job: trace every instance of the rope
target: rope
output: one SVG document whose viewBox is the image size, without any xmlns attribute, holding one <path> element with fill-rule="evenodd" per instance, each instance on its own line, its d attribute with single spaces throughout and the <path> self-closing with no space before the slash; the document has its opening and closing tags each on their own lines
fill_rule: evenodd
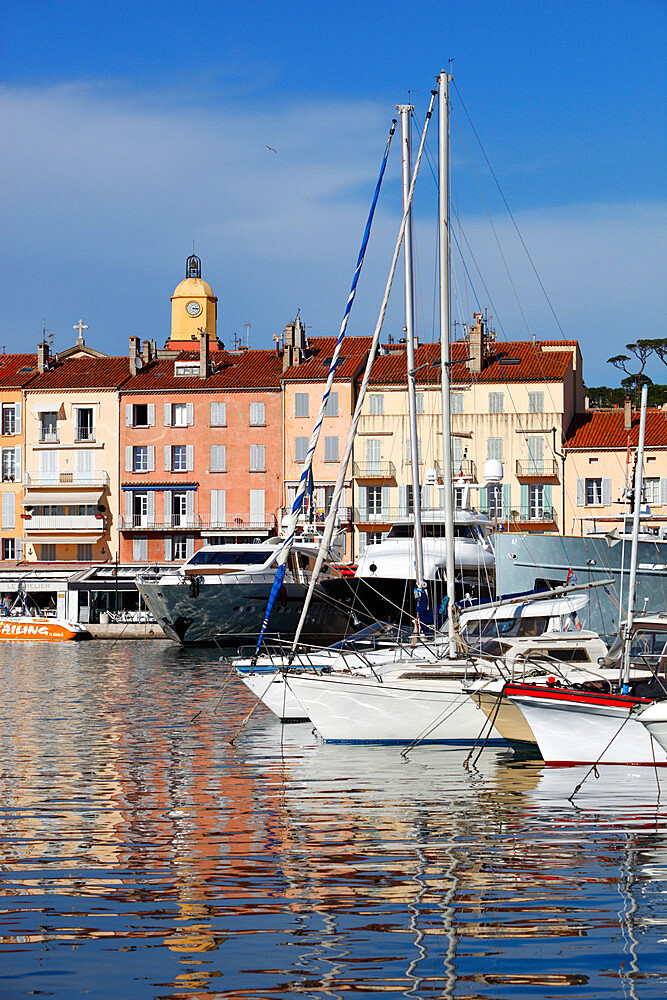
<svg viewBox="0 0 667 1000">
<path fill-rule="evenodd" d="M 572 802 L 575 796 L 579 791 L 591 773 L 594 772 L 597 779 L 599 777 L 599 773 L 597 769 L 603 756 L 620 733 L 631 717 L 631 711 L 629 711 L 628 715 L 607 745 L 603 750 L 596 761 L 592 764 L 588 771 L 580 783 L 576 787 L 568 800 Z"/>
<path fill-rule="evenodd" d="M 484 737 L 482 744 L 476 757 L 471 766 L 474 768 L 481 755 L 485 748 L 494 726 L 502 701 L 504 693 L 504 687 L 499 693 L 496 702 L 492 718 L 487 718 L 480 733 L 463 763 L 463 767 L 469 769 L 470 762 L 478 742 L 488 724 L 488 732 Z"/>
</svg>

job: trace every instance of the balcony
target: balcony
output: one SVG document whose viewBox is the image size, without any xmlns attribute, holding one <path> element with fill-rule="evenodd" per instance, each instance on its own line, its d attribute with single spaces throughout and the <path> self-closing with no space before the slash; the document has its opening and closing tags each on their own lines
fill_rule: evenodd
<svg viewBox="0 0 667 1000">
<path fill-rule="evenodd" d="M 31 472 L 26 471 L 24 475 L 24 486 L 29 487 L 49 487 L 53 488 L 64 487 L 96 487 L 103 488 L 109 486 L 109 475 L 106 471 L 90 472 L 55 472 L 51 473 Z"/>
<path fill-rule="evenodd" d="M 396 476 L 395 465 L 391 462 L 353 462 L 353 478 L 360 480 L 395 480 Z"/>
<path fill-rule="evenodd" d="M 327 515 L 319 511 L 311 521 L 310 514 L 302 511 L 296 524 L 303 525 L 312 523 L 319 525 L 324 523 Z M 353 511 L 352 507 L 345 507 L 341 506 L 338 510 L 336 518 L 336 527 L 345 524 L 349 524 L 352 519 Z M 291 514 L 291 508 L 281 508 L 281 519 L 283 520 Z"/>
<path fill-rule="evenodd" d="M 464 479 L 470 481 L 476 481 L 477 477 L 475 462 L 469 458 L 456 461 L 452 460 L 452 471 L 453 479 Z M 442 464 L 436 461 L 435 466 L 437 470 L 439 482 L 443 482 L 443 477 Z"/>
<path fill-rule="evenodd" d="M 24 528 L 26 536 L 41 531 L 55 531 L 61 533 L 92 532 L 103 533 L 106 529 L 106 519 L 102 517 L 99 518 L 93 515 L 57 515 L 53 516 L 39 515 L 34 515 L 24 520 Z"/>
<path fill-rule="evenodd" d="M 240 531 L 269 531 L 276 528 L 276 517 L 272 514 L 261 515 L 251 514 L 228 514 L 230 515 L 212 516 L 208 515 L 198 516 L 197 520 L 201 529 L 207 532 Z"/>
<path fill-rule="evenodd" d="M 557 478 L 558 474 L 557 464 L 555 459 L 518 459 L 516 462 L 516 474 L 518 478 L 546 478 L 548 479 Z"/>
<path fill-rule="evenodd" d="M 39 444 L 59 444 L 59 435 L 57 430 L 41 430 L 39 438 Z"/>
<path fill-rule="evenodd" d="M 545 505 L 541 507 L 537 506 L 520 506 L 509 509 L 498 507 L 484 507 L 479 512 L 500 523 L 514 525 L 533 524 L 556 525 L 556 511 L 554 507 Z"/>
<path fill-rule="evenodd" d="M 95 433 L 94 428 L 85 426 L 76 427 L 74 442 L 77 443 L 95 443 Z"/>
<path fill-rule="evenodd" d="M 188 515 L 165 517 L 151 517 L 144 515 L 120 516 L 120 528 L 124 531 L 176 531 L 199 530 L 201 526 L 201 518 L 197 515 Z"/>
</svg>

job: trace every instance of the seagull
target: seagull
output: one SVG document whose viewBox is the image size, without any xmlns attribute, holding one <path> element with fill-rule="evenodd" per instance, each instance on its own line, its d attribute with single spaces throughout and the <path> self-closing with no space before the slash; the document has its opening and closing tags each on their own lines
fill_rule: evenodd
<svg viewBox="0 0 667 1000">
<path fill-rule="evenodd" d="M 272 151 L 277 154 L 278 151 L 274 148 L 268 145 L 266 145 L 265 148 L 266 148 L 271 151 Z"/>
</svg>

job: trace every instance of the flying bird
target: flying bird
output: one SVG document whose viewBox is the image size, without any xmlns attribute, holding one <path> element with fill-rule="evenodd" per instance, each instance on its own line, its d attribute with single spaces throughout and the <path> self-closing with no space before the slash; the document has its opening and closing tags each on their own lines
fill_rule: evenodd
<svg viewBox="0 0 667 1000">
<path fill-rule="evenodd" d="M 265 148 L 266 148 L 271 151 L 272 151 L 277 154 L 278 151 L 274 148 L 268 145 L 266 145 Z"/>
</svg>

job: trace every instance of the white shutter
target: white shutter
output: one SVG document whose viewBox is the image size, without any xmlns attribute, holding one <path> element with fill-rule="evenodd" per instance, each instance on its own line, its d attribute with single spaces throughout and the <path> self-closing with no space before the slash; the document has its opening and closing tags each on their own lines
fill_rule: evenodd
<svg viewBox="0 0 667 1000">
<path fill-rule="evenodd" d="M 194 528 L 195 520 L 195 490 L 188 490 L 186 493 L 186 521 L 187 527 Z"/>
<path fill-rule="evenodd" d="M 585 480 L 586 479 L 580 478 L 577 479 L 576 494 L 576 502 L 577 506 L 585 506 L 586 497 Z"/>
<path fill-rule="evenodd" d="M 250 425 L 260 426 L 265 424 L 265 404 L 262 402 L 250 402 Z"/>
<path fill-rule="evenodd" d="M 431 510 L 431 487 L 428 485 L 422 485 L 422 500 L 421 504 L 422 510 Z"/>
<path fill-rule="evenodd" d="M 166 489 L 165 488 L 163 496 L 163 515 L 165 527 L 171 527 L 172 523 L 172 494 L 170 490 Z"/>
<path fill-rule="evenodd" d="M 423 415 L 424 411 L 424 393 L 416 393 L 416 415 Z"/>
<path fill-rule="evenodd" d="M 125 405 L 125 426 L 130 427 L 132 426 L 133 418 L 133 404 L 127 403 Z"/>
<path fill-rule="evenodd" d="M 148 446 L 147 452 L 148 472 L 155 472 L 155 446 Z"/>
<path fill-rule="evenodd" d="M 295 437 L 295 460 L 297 463 L 301 463 L 305 462 L 308 449 L 308 437 Z"/>
<path fill-rule="evenodd" d="M 171 426 L 172 407 L 170 403 L 164 402 L 164 426 Z"/>
<path fill-rule="evenodd" d="M 607 506 L 611 505 L 611 478 L 602 478 L 602 505 Z"/>
<path fill-rule="evenodd" d="M 667 505 L 667 477 L 660 477 L 660 505 Z"/>
<path fill-rule="evenodd" d="M 211 426 L 226 426 L 226 402 L 212 402 L 211 405 L 211 419 L 210 417 Z"/>
<path fill-rule="evenodd" d="M 149 403 L 147 407 L 148 417 L 148 426 L 155 426 L 155 403 Z"/>
<path fill-rule="evenodd" d="M 358 502 L 359 516 L 360 520 L 366 520 L 367 516 L 367 488 L 364 486 L 358 486 Z"/>
<path fill-rule="evenodd" d="M 498 437 L 491 437 L 487 439 L 487 459 L 492 460 L 498 460 L 502 461 L 503 457 L 503 439 Z"/>
<path fill-rule="evenodd" d="M 226 445 L 212 445 L 210 451 L 210 472 L 226 472 Z"/>
<path fill-rule="evenodd" d="M 408 495 L 407 486 L 403 485 L 399 487 L 399 517 L 405 517 L 408 513 Z"/>
<path fill-rule="evenodd" d="M 309 413 L 309 393 L 297 393 L 295 395 L 295 417 L 308 417 Z"/>
<path fill-rule="evenodd" d="M 250 471 L 265 471 L 265 445 L 250 445 Z"/>
<path fill-rule="evenodd" d="M 194 537 L 190 536 L 186 538 L 186 560 L 191 558 L 194 554 Z"/>
<path fill-rule="evenodd" d="M 171 447 L 165 444 L 163 453 L 164 457 L 164 471 L 171 471 Z"/>
<path fill-rule="evenodd" d="M 211 490 L 211 526 L 224 523 L 226 511 L 226 490 Z"/>
<path fill-rule="evenodd" d="M 130 490 L 126 490 L 125 493 L 124 509 L 125 511 L 126 527 L 130 528 L 132 524 L 133 502 L 133 495 Z"/>
<path fill-rule="evenodd" d="M 191 401 L 186 404 L 186 425 L 191 427 L 194 423 L 194 405 Z"/>
<path fill-rule="evenodd" d="M 89 450 L 80 449 L 75 452 L 75 473 L 76 481 L 80 483 L 88 482 L 92 482 L 93 476 L 93 469 L 94 453 Z"/>
<path fill-rule="evenodd" d="M 20 434 L 22 429 L 22 404 L 20 401 L 15 404 L 15 434 Z"/>
<path fill-rule="evenodd" d="M 325 461 L 336 462 L 338 461 L 338 436 L 325 436 Z"/>
<path fill-rule="evenodd" d="M 250 510 L 250 524 L 263 525 L 265 517 L 265 490 L 250 490 L 249 494 Z"/>
<path fill-rule="evenodd" d="M 186 471 L 194 471 L 194 445 L 186 445 Z"/>
<path fill-rule="evenodd" d="M 330 417 L 338 417 L 338 392 L 330 392 L 325 409 L 325 416 Z"/>
<path fill-rule="evenodd" d="M 383 518 L 389 518 L 390 502 L 390 486 L 382 486 L 381 499 L 381 510 Z"/>
<path fill-rule="evenodd" d="M 532 474 L 538 475 L 542 475 L 542 465 L 543 459 L 544 441 L 541 436 L 527 436 L 527 442 L 528 450 L 531 466 L 530 470 Z"/>
<path fill-rule="evenodd" d="M 381 466 L 382 443 L 380 439 L 367 439 L 366 444 L 366 451 L 367 473 L 377 472 L 379 474 Z"/>
<path fill-rule="evenodd" d="M 13 529 L 15 526 L 15 497 L 14 493 L 6 492 L 2 494 L 2 529 Z"/>
<path fill-rule="evenodd" d="M 364 552 L 366 545 L 366 532 L 359 532 L 358 537 L 358 552 L 360 556 Z"/>
<path fill-rule="evenodd" d="M 168 534 L 164 539 L 164 562 L 172 562 L 172 537 Z"/>
<path fill-rule="evenodd" d="M 15 541 L 15 557 L 17 562 L 22 560 L 22 553 L 23 543 L 22 539 L 17 538 Z"/>
<path fill-rule="evenodd" d="M 133 561 L 147 561 L 147 538 L 139 538 L 135 537 L 133 540 Z"/>
<path fill-rule="evenodd" d="M 147 514 L 148 526 L 153 527 L 155 523 L 155 491 L 150 489 L 147 493 Z"/>
<path fill-rule="evenodd" d="M 133 472 L 133 450 L 132 446 L 126 446 L 125 451 L 125 472 Z"/>
<path fill-rule="evenodd" d="M 22 450 L 21 446 L 15 446 L 15 480 L 17 483 L 22 481 Z"/>
<path fill-rule="evenodd" d="M 461 471 L 462 458 L 463 454 L 463 443 L 461 438 L 455 437 L 451 437 L 451 455 L 454 475 L 458 475 Z"/>
</svg>

